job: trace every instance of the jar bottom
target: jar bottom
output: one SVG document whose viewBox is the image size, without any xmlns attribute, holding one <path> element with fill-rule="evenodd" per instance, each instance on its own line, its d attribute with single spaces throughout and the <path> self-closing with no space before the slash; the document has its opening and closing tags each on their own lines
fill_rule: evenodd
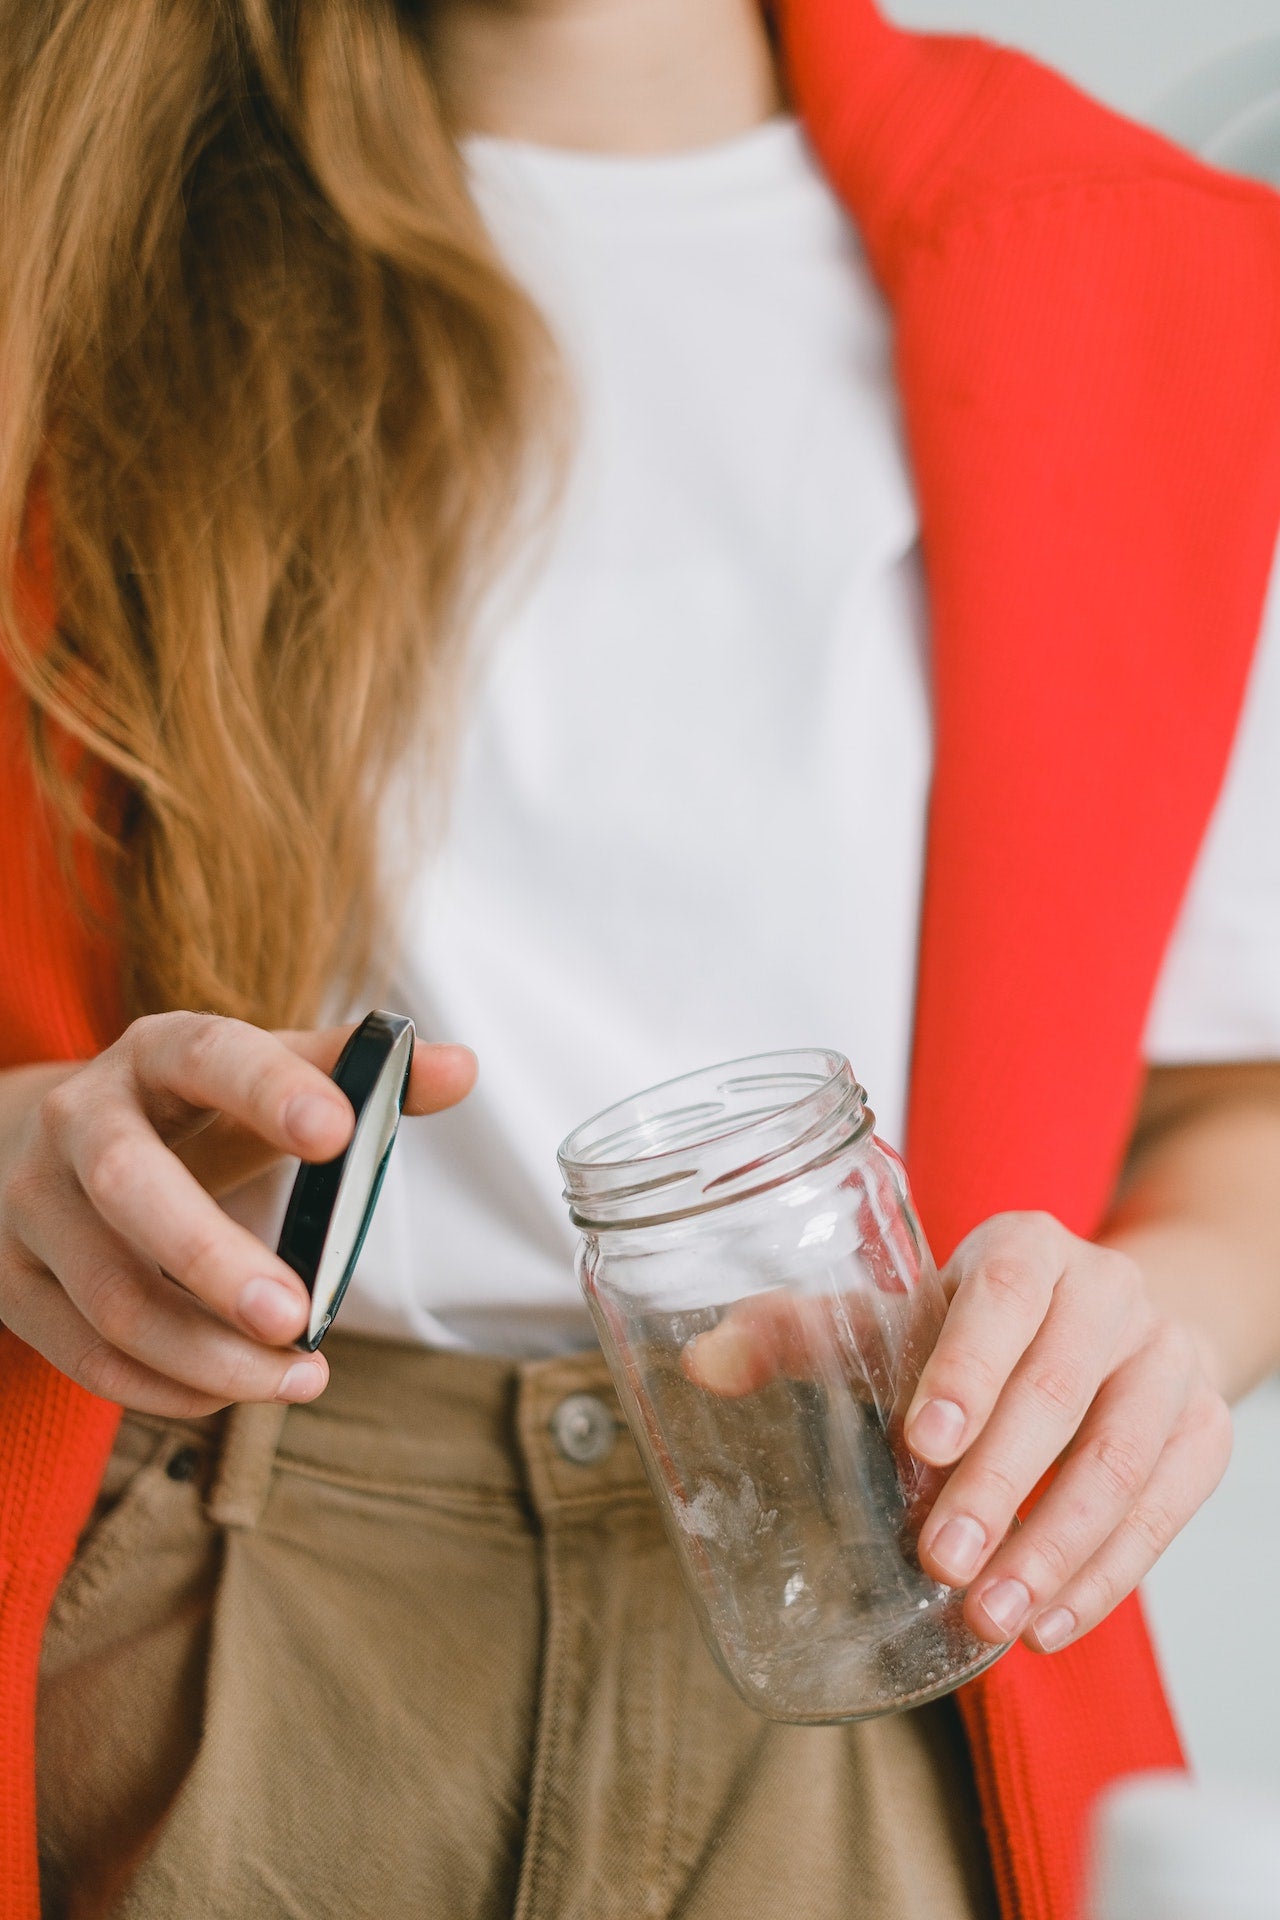
<svg viewBox="0 0 1280 1920">
<path fill-rule="evenodd" d="M 906 1711 L 942 1697 L 988 1670 L 1008 1651 L 1010 1643 L 993 1646 L 974 1635 L 962 1621 L 963 1594 L 956 1591 L 947 1604 L 910 1623 L 896 1635 L 869 1646 L 865 1636 L 792 1646 L 762 1661 L 743 1665 L 732 1659 L 704 1619 L 703 1632 L 715 1660 L 741 1698 L 764 1717 L 788 1724 L 844 1724 Z"/>
</svg>

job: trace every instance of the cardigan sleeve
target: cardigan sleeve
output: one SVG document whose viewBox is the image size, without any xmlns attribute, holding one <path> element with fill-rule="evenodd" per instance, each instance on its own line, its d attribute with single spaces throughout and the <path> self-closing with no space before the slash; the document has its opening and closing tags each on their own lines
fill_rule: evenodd
<svg viewBox="0 0 1280 1920">
<path fill-rule="evenodd" d="M 0 1067 L 91 1057 L 118 1032 L 118 964 L 107 925 L 110 904 L 85 847 L 64 850 L 32 762 L 26 697 L 8 660 L 0 653 Z M 47 631 L 55 620 L 51 551 L 46 518 L 37 502 L 29 524 L 28 551 L 16 588 L 19 617 Z"/>
</svg>

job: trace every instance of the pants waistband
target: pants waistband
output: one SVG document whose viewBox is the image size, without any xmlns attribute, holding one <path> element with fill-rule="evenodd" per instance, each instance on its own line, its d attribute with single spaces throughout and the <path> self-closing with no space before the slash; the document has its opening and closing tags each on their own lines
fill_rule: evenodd
<svg viewBox="0 0 1280 1920">
<path fill-rule="evenodd" d="M 276 1466 L 378 1489 L 470 1498 L 502 1498 L 531 1505 L 544 1520 L 571 1521 L 614 1499 L 646 1493 L 645 1478 L 603 1357 L 597 1350 L 530 1362 L 445 1352 L 357 1336 L 334 1335 L 325 1343 L 331 1382 L 319 1400 L 306 1406 L 242 1405 L 206 1422 L 160 1422 L 133 1416 L 140 1425 L 182 1428 L 212 1453 L 206 1505 L 211 1519 L 226 1527 L 249 1528 L 260 1518 Z"/>
</svg>

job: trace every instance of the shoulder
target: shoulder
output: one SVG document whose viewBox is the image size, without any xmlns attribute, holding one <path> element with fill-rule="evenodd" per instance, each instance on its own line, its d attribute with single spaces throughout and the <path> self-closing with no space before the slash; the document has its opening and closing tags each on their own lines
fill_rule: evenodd
<svg viewBox="0 0 1280 1920">
<path fill-rule="evenodd" d="M 948 75 L 955 86 L 953 114 L 918 181 L 910 212 L 920 226 L 937 231 L 961 219 L 1031 207 L 1060 208 L 1065 218 L 1082 205 L 1097 211 L 1126 200 L 1178 206 L 1180 219 L 1196 231 L 1251 227 L 1275 249 L 1280 271 L 1280 195 L 1265 185 L 1213 168 L 1163 136 L 1097 101 L 1056 71 L 1019 52 L 974 42 L 935 47 L 923 36 L 914 36 L 913 60 L 919 77 Z M 983 51 L 980 78 L 974 60 L 975 46 Z"/>
<path fill-rule="evenodd" d="M 1070 227 L 1087 208 L 1100 228 L 1126 206 L 1169 207 L 1193 251 L 1216 234 L 1269 252 L 1280 279 L 1280 195 L 1263 185 L 1215 170 L 1153 131 L 1098 102 L 1057 72 L 1026 55 L 975 37 L 906 31 L 888 23 L 867 0 L 854 0 L 839 14 L 791 0 L 787 52 L 796 101 L 834 184 L 862 225 L 880 272 L 889 279 L 905 257 L 963 227 L 1030 220 Z"/>
</svg>

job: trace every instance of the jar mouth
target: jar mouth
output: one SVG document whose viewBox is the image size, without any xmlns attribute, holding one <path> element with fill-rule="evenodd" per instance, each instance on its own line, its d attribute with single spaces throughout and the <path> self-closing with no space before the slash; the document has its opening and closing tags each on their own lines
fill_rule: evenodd
<svg viewBox="0 0 1280 1920">
<path fill-rule="evenodd" d="M 671 1079 L 602 1110 L 568 1134 L 557 1153 L 572 1218 L 581 1228 L 654 1224 L 684 1217 L 764 1190 L 832 1157 L 875 1123 L 846 1057 L 829 1049 L 797 1049 L 745 1057 Z"/>
</svg>

